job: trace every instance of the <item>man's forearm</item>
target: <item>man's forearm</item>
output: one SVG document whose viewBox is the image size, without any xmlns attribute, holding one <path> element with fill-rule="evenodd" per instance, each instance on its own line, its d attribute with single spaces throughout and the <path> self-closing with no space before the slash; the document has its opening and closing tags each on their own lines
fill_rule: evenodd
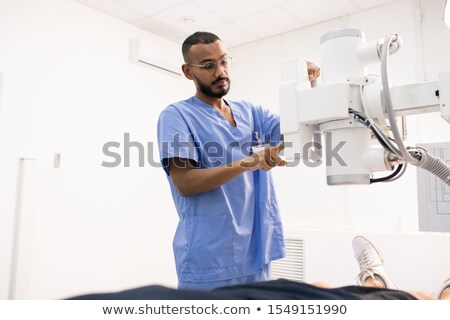
<svg viewBox="0 0 450 320">
<path fill-rule="evenodd" d="M 200 169 L 193 168 L 186 171 L 180 176 L 176 178 L 174 182 L 180 194 L 184 196 L 189 196 L 204 192 L 210 191 L 217 188 L 241 174 L 250 169 L 241 166 L 242 159 L 234 162 L 219 167 Z"/>
<path fill-rule="evenodd" d="M 260 169 L 268 171 L 277 166 L 283 166 L 287 163 L 277 154 L 284 148 L 283 144 L 266 148 L 243 159 L 218 167 L 203 169 L 195 168 L 194 161 L 186 159 L 175 158 L 169 159 L 169 169 L 172 180 L 179 193 L 184 196 L 187 196 L 209 191 L 219 187 L 244 172 L 250 170 L 254 171 Z"/>
</svg>

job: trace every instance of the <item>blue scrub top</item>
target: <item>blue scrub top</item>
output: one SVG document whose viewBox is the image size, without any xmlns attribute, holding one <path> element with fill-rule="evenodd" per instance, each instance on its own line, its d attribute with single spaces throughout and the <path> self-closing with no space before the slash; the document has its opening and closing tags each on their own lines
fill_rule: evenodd
<svg viewBox="0 0 450 320">
<path fill-rule="evenodd" d="M 168 172 L 168 159 L 176 157 L 194 160 L 198 169 L 222 166 L 241 159 L 251 154 L 251 146 L 256 144 L 257 136 L 265 143 L 278 144 L 280 140 L 279 118 L 268 111 L 247 102 L 224 101 L 230 106 L 236 124 L 235 128 L 213 107 L 194 97 L 185 100 L 170 105 L 161 113 L 158 123 L 158 139 L 161 162 L 168 178 L 173 198 L 179 217 L 179 223 L 174 237 L 173 244 L 178 280 L 188 282 L 204 282 L 230 279 L 249 275 L 260 271 L 262 267 L 271 261 L 285 256 L 283 231 L 271 173 L 261 170 L 247 171 L 214 190 L 190 196 L 181 196 L 173 184 Z"/>
</svg>

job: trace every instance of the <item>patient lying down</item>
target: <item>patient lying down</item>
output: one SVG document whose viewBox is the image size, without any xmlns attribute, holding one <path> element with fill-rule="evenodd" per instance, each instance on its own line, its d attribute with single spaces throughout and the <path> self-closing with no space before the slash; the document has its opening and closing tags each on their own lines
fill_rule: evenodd
<svg viewBox="0 0 450 320">
<path fill-rule="evenodd" d="M 148 286 L 112 293 L 100 293 L 77 296 L 68 299 L 85 300 L 206 300 L 242 300 L 246 299 L 291 300 L 401 300 L 428 299 L 437 299 L 450 300 L 450 278 L 446 280 L 436 297 L 421 293 L 410 293 L 399 290 L 384 269 L 382 258 L 375 246 L 368 240 L 359 236 L 353 240 L 353 249 L 361 271 L 358 276 L 358 286 L 348 286 L 336 288 L 332 288 L 320 283 L 310 284 L 291 281 L 283 279 L 242 285 L 229 286 L 215 289 L 211 291 L 201 291 L 174 289 L 156 285 Z"/>
</svg>

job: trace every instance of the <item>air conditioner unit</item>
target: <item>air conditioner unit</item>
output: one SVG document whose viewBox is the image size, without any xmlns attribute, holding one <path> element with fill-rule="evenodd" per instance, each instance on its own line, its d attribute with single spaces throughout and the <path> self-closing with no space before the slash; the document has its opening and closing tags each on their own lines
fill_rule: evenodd
<svg viewBox="0 0 450 320">
<path fill-rule="evenodd" d="M 178 76 L 182 76 L 181 69 L 181 60 L 178 56 L 182 54 L 178 53 L 175 53 L 175 50 L 171 50 L 151 41 L 143 39 L 137 38 L 139 39 L 132 39 L 130 42 L 130 58 L 132 62 L 140 63 L 165 71 Z"/>
</svg>

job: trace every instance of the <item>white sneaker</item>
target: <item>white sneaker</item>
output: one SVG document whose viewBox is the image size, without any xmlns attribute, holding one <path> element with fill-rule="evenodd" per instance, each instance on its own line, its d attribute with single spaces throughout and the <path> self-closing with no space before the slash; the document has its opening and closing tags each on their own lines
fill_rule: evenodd
<svg viewBox="0 0 450 320">
<path fill-rule="evenodd" d="M 358 236 L 353 239 L 353 249 L 355 257 L 358 263 L 360 268 L 360 272 L 357 277 L 357 281 L 359 285 L 364 285 L 365 281 L 370 277 L 384 284 L 384 287 L 390 289 L 397 289 L 397 287 L 387 274 L 384 268 L 383 263 L 381 256 L 375 247 L 370 241 L 365 238 L 361 236 Z"/>
<path fill-rule="evenodd" d="M 450 289 L 450 278 L 448 278 L 444 283 L 440 290 L 439 289 L 438 295 L 438 299 L 441 299 L 444 291 L 447 289 Z"/>
</svg>

